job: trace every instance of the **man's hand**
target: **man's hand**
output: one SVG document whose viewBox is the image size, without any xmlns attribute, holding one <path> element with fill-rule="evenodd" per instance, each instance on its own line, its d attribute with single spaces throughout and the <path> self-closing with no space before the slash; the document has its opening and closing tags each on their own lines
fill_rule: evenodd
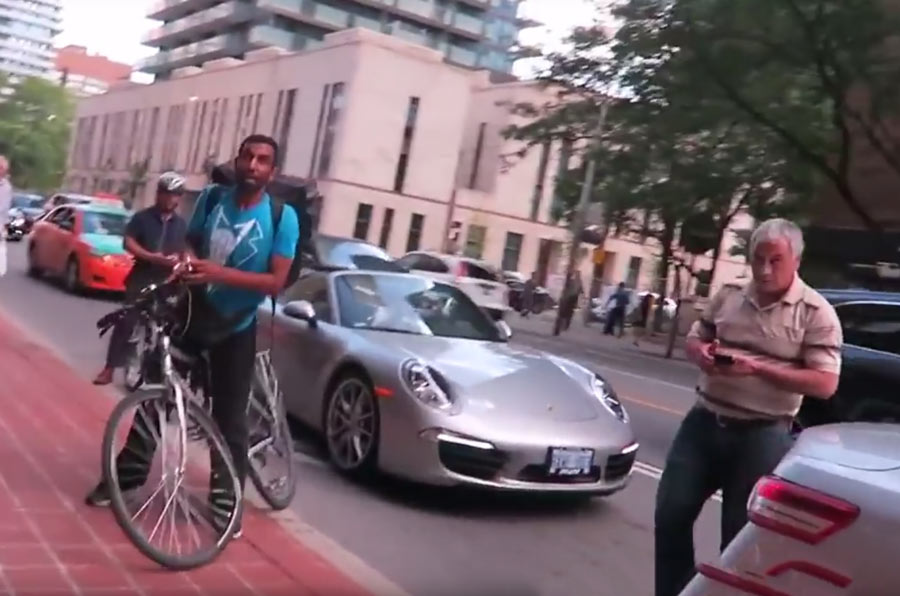
<svg viewBox="0 0 900 596">
<path fill-rule="evenodd" d="M 695 340 L 689 343 L 688 348 L 689 354 L 691 358 L 698 366 L 702 371 L 708 374 L 713 374 L 716 368 L 714 359 L 714 355 L 719 345 L 718 339 L 711 342 L 703 342 L 699 340 Z"/>
<path fill-rule="evenodd" d="M 208 260 L 190 260 L 191 272 L 184 275 L 183 278 L 187 283 L 196 284 L 210 284 L 223 282 L 226 276 L 225 268 L 218 264 Z"/>
<path fill-rule="evenodd" d="M 757 375 L 758 371 L 758 364 L 756 360 L 742 355 L 733 354 L 729 354 L 733 359 L 733 364 L 727 365 L 714 365 L 713 370 L 710 374 L 723 376 L 738 377 Z"/>
</svg>

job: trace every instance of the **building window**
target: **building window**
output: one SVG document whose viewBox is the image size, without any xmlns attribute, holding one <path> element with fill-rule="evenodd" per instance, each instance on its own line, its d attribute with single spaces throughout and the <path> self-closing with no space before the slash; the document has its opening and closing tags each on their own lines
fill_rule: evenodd
<svg viewBox="0 0 900 596">
<path fill-rule="evenodd" d="M 639 279 L 642 262 L 641 257 L 632 256 L 629 261 L 626 280 L 625 283 L 627 287 L 636 289 Z"/>
<path fill-rule="evenodd" d="M 336 83 L 331 86 L 331 90 L 329 106 L 324 128 L 323 136 L 321 146 L 321 154 L 319 159 L 318 176 L 323 177 L 328 175 L 330 171 L 336 133 L 336 129 L 342 112 L 344 101 L 344 83 Z"/>
<path fill-rule="evenodd" d="M 394 210 L 386 207 L 380 233 L 379 242 L 379 247 L 386 249 L 389 242 L 394 214 Z"/>
<path fill-rule="evenodd" d="M 517 271 L 519 266 L 520 254 L 523 241 L 523 235 L 512 232 L 507 232 L 502 262 L 502 267 L 504 271 Z"/>
<path fill-rule="evenodd" d="M 479 130 L 477 138 L 470 177 L 468 183 L 468 188 L 475 189 L 477 183 L 482 155 L 486 128 L 486 123 L 482 122 L 479 126 Z"/>
<path fill-rule="evenodd" d="M 222 142 L 224 133 L 225 123 L 227 120 L 229 104 L 229 98 L 223 98 L 222 100 L 220 118 L 220 124 L 217 133 L 215 144 L 212 152 L 212 156 L 216 161 L 222 149 Z M 230 156 L 234 149 L 233 147 L 228 149 L 228 155 Z"/>
<path fill-rule="evenodd" d="M 155 153 L 154 150 L 159 118 L 160 112 L 159 106 L 152 109 L 147 137 L 147 143 L 144 154 L 143 159 L 149 163 L 149 161 Z"/>
<path fill-rule="evenodd" d="M 371 204 L 363 203 L 359 203 L 357 212 L 353 235 L 354 238 L 362 240 L 367 240 L 372 216 L 373 207 Z"/>
<path fill-rule="evenodd" d="M 406 249 L 406 252 L 410 252 L 419 250 L 424 224 L 424 215 L 416 213 L 413 213 L 411 217 Z"/>
<path fill-rule="evenodd" d="M 538 169 L 538 173 L 531 204 L 531 208 L 530 219 L 534 221 L 537 220 L 544 192 L 544 184 L 546 179 L 551 145 L 551 141 L 545 141 L 542 145 Z"/>
<path fill-rule="evenodd" d="M 394 192 L 403 193 L 410 155 L 412 142 L 414 136 L 420 102 L 420 97 L 410 97 L 408 105 L 407 112 L 402 141 L 400 154 L 394 180 Z"/>
<path fill-rule="evenodd" d="M 279 93 L 279 99 L 278 114 L 276 114 L 276 124 L 274 132 L 277 141 L 279 145 L 280 160 L 283 164 L 287 152 L 287 148 L 294 111 L 297 89 L 292 89 L 283 93 L 283 99 Z"/>
<path fill-rule="evenodd" d="M 485 226 L 471 224 L 468 229 L 464 254 L 466 257 L 481 259 L 485 242 L 486 230 Z"/>
</svg>

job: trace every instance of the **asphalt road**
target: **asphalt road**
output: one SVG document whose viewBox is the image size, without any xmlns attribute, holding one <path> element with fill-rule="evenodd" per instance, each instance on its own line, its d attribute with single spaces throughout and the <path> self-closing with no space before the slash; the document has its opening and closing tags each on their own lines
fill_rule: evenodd
<svg viewBox="0 0 900 596">
<path fill-rule="evenodd" d="M 440 491 L 382 479 L 375 485 L 360 485 L 344 480 L 323 463 L 316 444 L 299 436 L 300 483 L 293 508 L 302 519 L 415 596 L 455 596 L 467 593 L 482 596 L 641 596 L 652 592 L 652 514 L 656 482 L 648 468 L 634 475 L 630 487 L 617 495 L 577 506 L 565 501 L 490 495 L 460 491 Z M 514 340 L 580 360 L 604 374 L 626 401 L 641 447 L 639 460 L 659 467 L 683 412 L 691 405 L 694 373 L 686 363 L 662 360 L 603 342 L 589 349 L 566 340 L 522 332 Z M 9 247 L 9 273 L 0 280 L 0 308 L 58 352 L 81 375 L 90 378 L 102 363 L 106 344 L 95 333 L 94 321 L 114 308 L 115 301 L 101 297 L 73 297 L 51 283 L 25 277 L 24 244 Z M 699 558 L 714 557 L 718 540 L 718 504 L 710 501 L 696 529 Z"/>
</svg>

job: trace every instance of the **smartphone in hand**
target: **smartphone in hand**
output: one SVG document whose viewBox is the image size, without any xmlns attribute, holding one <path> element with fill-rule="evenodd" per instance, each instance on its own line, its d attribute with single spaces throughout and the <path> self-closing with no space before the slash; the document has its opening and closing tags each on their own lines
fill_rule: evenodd
<svg viewBox="0 0 900 596">
<path fill-rule="evenodd" d="M 734 364 L 735 362 L 734 358 L 731 355 L 715 353 L 713 357 L 715 364 L 721 366 L 729 366 Z"/>
</svg>

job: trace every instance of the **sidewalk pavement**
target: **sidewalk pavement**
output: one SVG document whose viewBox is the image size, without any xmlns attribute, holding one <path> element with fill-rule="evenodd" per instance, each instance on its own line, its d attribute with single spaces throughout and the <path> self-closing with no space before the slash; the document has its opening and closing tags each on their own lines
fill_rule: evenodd
<svg viewBox="0 0 900 596">
<path fill-rule="evenodd" d="M 191 572 L 173 572 L 162 568 L 140 554 L 127 539 L 108 509 L 93 509 L 83 504 L 82 498 L 97 480 L 100 469 L 100 444 L 106 420 L 115 401 L 83 380 L 52 353 L 25 336 L 22 330 L 0 315 L 0 524 L 0 595 L 142 595 L 211 595 L 360 596 L 371 593 L 336 569 L 316 552 L 305 546 L 274 520 L 248 503 L 245 512 L 243 537 L 231 543 L 213 564 Z"/>
<path fill-rule="evenodd" d="M 558 340 L 590 349 L 605 349 L 618 351 L 633 352 L 660 357 L 665 357 L 668 339 L 668 333 L 661 333 L 642 339 L 639 347 L 633 345 L 634 337 L 631 333 L 631 328 L 626 328 L 624 337 L 620 338 L 603 334 L 603 323 L 593 322 L 586 327 L 580 310 L 576 312 L 568 331 L 564 331 L 557 337 L 552 336 L 556 315 L 556 310 L 526 317 L 510 312 L 506 320 L 514 332 Z M 683 337 L 677 337 L 672 356 L 673 360 L 686 361 Z"/>
</svg>

